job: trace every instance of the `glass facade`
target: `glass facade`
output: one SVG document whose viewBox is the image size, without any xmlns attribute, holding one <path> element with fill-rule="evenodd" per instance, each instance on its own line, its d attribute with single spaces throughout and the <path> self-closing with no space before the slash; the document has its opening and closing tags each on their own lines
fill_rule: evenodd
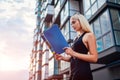
<svg viewBox="0 0 120 80">
<path fill-rule="evenodd" d="M 44 80 L 45 76 L 45 66 L 43 66 L 42 69 L 42 80 Z"/>
<path fill-rule="evenodd" d="M 95 34 L 97 41 L 97 48 L 98 52 L 100 52 L 114 45 L 112 31 L 111 26 L 110 19 L 109 15 L 110 17 L 109 13 L 108 9 L 106 10 L 97 18 L 96 19 L 96 20 L 91 23 L 92 27 L 93 27 L 93 31 Z"/>
<path fill-rule="evenodd" d="M 108 0 L 97 0 L 98 8 L 99 8 Z"/>
<path fill-rule="evenodd" d="M 100 20 L 99 19 L 100 18 L 96 19 L 93 23 L 95 36 L 98 38 L 99 37 L 102 35 L 100 24 Z"/>
<path fill-rule="evenodd" d="M 113 28 L 115 36 L 116 45 L 120 45 L 120 36 L 119 38 L 120 34 L 120 11 L 116 9 L 110 9 L 110 10 L 112 21 L 113 25 L 112 23 L 113 27 Z"/>
<path fill-rule="evenodd" d="M 116 45 L 120 45 L 120 31 L 114 31 L 115 35 Z"/>
<path fill-rule="evenodd" d="M 60 1 L 58 1 L 57 5 L 55 7 L 55 12 L 54 17 L 55 19 L 58 15 L 60 10 Z"/>
<path fill-rule="evenodd" d="M 60 71 L 64 70 L 68 68 L 69 68 L 70 64 L 70 63 L 65 61 L 61 61 L 60 66 Z M 67 56 L 64 52 L 62 55 L 63 56 Z"/>
<path fill-rule="evenodd" d="M 100 21 L 102 34 L 104 34 L 110 31 L 111 30 L 111 26 L 110 22 L 109 13 L 107 9 L 100 17 Z"/>
<path fill-rule="evenodd" d="M 96 12 L 97 12 L 97 10 L 107 1 L 105 0 L 86 0 L 88 1 L 84 0 L 83 0 L 84 10 L 85 17 L 88 19 Z"/>
<path fill-rule="evenodd" d="M 63 27 L 61 31 L 63 35 L 64 35 L 66 40 L 68 40 L 70 35 L 69 34 L 69 21 L 67 21 L 67 22 Z"/>
<path fill-rule="evenodd" d="M 113 3 L 120 4 L 120 0 L 108 0 L 108 1 Z"/>
<path fill-rule="evenodd" d="M 53 57 L 50 61 L 49 59 L 49 76 L 56 75 L 59 73 L 58 70 L 58 61 L 56 61 Z"/>
<path fill-rule="evenodd" d="M 69 15 L 69 11 L 68 4 L 68 0 L 67 2 L 63 8 L 61 12 L 61 17 L 60 15 L 61 19 L 61 26 L 62 26 Z"/>
<path fill-rule="evenodd" d="M 104 48 L 104 49 L 108 49 L 109 47 L 113 46 L 113 43 L 112 38 L 113 38 L 111 34 L 112 33 L 110 33 L 106 34 L 105 36 L 103 36 Z"/>
<path fill-rule="evenodd" d="M 49 62 L 49 76 L 52 76 L 54 73 L 54 58 L 52 58 Z"/>
</svg>

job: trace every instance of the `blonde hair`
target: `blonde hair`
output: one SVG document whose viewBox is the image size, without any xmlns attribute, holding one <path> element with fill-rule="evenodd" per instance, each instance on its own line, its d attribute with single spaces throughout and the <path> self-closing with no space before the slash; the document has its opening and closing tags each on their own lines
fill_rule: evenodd
<svg viewBox="0 0 120 80">
<path fill-rule="evenodd" d="M 87 20 L 82 14 L 77 13 L 73 15 L 73 17 L 72 15 L 70 19 L 75 19 L 79 20 L 81 26 L 83 31 L 87 32 L 91 32 L 90 27 L 90 26 Z"/>
</svg>

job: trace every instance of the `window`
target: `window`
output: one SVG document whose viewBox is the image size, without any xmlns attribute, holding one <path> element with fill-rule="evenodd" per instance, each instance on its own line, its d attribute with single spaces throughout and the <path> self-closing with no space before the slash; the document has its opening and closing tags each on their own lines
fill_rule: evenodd
<svg viewBox="0 0 120 80">
<path fill-rule="evenodd" d="M 114 3 L 120 4 L 120 0 L 107 0 Z"/>
<path fill-rule="evenodd" d="M 60 0 L 60 7 L 62 7 L 65 1 L 66 0 Z"/>
<path fill-rule="evenodd" d="M 110 16 L 108 13 L 108 10 L 107 10 L 103 12 L 95 21 L 91 23 L 93 30 L 93 31 L 95 34 L 97 42 L 97 48 L 98 52 L 100 52 L 104 50 L 109 48 L 109 47 L 113 46 L 114 42 L 113 44 L 113 38 L 111 26 L 109 15 Z"/>
<path fill-rule="evenodd" d="M 107 1 L 105 0 L 88 0 L 86 1 L 84 0 L 84 4 L 83 2 L 84 8 L 84 13 L 86 18 L 88 19 L 97 12 L 97 10 Z"/>
<path fill-rule="evenodd" d="M 68 9 L 69 11 L 68 6 L 68 0 L 61 12 L 61 26 L 62 26 L 69 15 L 69 13 Z"/>
<path fill-rule="evenodd" d="M 85 0 L 84 1 L 84 11 L 86 12 L 90 6 L 90 0 L 85 1 Z"/>
<path fill-rule="evenodd" d="M 116 3 L 120 4 L 120 0 L 116 0 Z"/>
<path fill-rule="evenodd" d="M 103 34 L 109 31 L 110 31 L 111 27 L 110 22 L 108 11 L 109 10 L 106 11 L 102 14 L 100 18 L 100 22 L 102 30 L 102 32 Z"/>
<path fill-rule="evenodd" d="M 54 4 L 57 4 L 57 1 L 59 0 L 54 0 Z"/>
<path fill-rule="evenodd" d="M 65 70 L 65 69 L 70 67 L 70 63 L 65 61 L 60 61 L 61 66 L 60 64 L 60 70 Z M 67 56 L 67 54 L 63 53 L 62 56 Z"/>
<path fill-rule="evenodd" d="M 46 66 L 42 67 L 42 80 L 44 80 L 45 76 L 45 71 L 44 67 Z"/>
<path fill-rule="evenodd" d="M 53 58 L 54 60 L 54 74 L 58 74 L 59 73 L 58 70 L 58 61 Z"/>
<path fill-rule="evenodd" d="M 56 18 L 60 10 L 60 2 L 59 0 L 55 8 L 55 18 Z"/>
<path fill-rule="evenodd" d="M 111 16 L 112 20 L 113 26 L 115 37 L 116 45 L 120 45 L 120 37 L 119 39 L 120 33 L 120 11 L 116 9 L 110 9 Z"/>
<path fill-rule="evenodd" d="M 70 24 L 70 29 L 71 39 L 73 39 L 74 41 L 74 39 L 77 34 L 71 25 Z"/>
<path fill-rule="evenodd" d="M 85 16 L 88 20 L 90 18 L 92 14 L 91 9 L 90 9 L 86 12 Z"/>
<path fill-rule="evenodd" d="M 110 32 L 109 34 L 108 34 L 103 37 L 104 43 L 104 48 L 106 49 L 112 46 L 113 45 L 112 36 Z"/>
<path fill-rule="evenodd" d="M 98 8 L 97 7 L 97 2 L 95 2 L 92 7 L 92 15 L 96 12 Z"/>
<path fill-rule="evenodd" d="M 92 5 L 96 0 L 91 0 Z"/>
<path fill-rule="evenodd" d="M 116 43 L 118 45 L 120 45 L 120 31 L 114 31 L 115 35 Z"/>
<path fill-rule="evenodd" d="M 93 24 L 90 24 L 90 29 L 93 33 Z"/>
<path fill-rule="evenodd" d="M 101 30 L 99 20 L 98 18 L 94 23 L 94 29 L 95 35 L 97 38 L 101 36 Z"/>
<path fill-rule="evenodd" d="M 98 0 L 98 8 L 100 8 L 106 1 L 107 0 Z"/>
<path fill-rule="evenodd" d="M 103 49 L 103 43 L 102 39 L 98 39 L 100 40 L 97 40 L 97 48 L 98 52 L 102 51 Z"/>
<path fill-rule="evenodd" d="M 112 19 L 113 27 L 115 30 L 120 30 L 120 13 L 119 15 L 120 12 L 118 10 L 110 9 Z"/>
<path fill-rule="evenodd" d="M 71 39 L 74 39 L 77 34 L 75 31 L 70 31 L 71 37 Z"/>
<path fill-rule="evenodd" d="M 49 76 L 53 75 L 54 73 L 54 58 L 52 58 L 49 62 Z"/>
<path fill-rule="evenodd" d="M 69 20 L 62 29 L 62 33 L 67 41 L 69 38 Z"/>
</svg>

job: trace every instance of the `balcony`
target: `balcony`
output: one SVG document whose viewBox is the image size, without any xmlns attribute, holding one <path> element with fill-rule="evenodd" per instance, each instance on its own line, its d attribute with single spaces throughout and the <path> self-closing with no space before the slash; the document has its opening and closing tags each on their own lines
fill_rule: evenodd
<svg viewBox="0 0 120 80">
<path fill-rule="evenodd" d="M 47 2 L 43 2 L 41 7 L 41 11 L 45 10 L 46 6 L 47 6 Z"/>
<path fill-rule="evenodd" d="M 47 22 L 51 22 L 52 20 L 52 18 L 54 14 L 54 6 L 50 5 L 47 5 L 45 14 L 45 18 L 44 21 Z"/>
<path fill-rule="evenodd" d="M 48 4 L 53 4 L 54 3 L 53 0 L 46 0 Z"/>
<path fill-rule="evenodd" d="M 61 15 L 60 18 L 62 20 L 60 25 L 63 26 L 65 23 L 69 18 L 69 17 L 73 15 L 74 13 L 79 12 L 79 2 L 78 1 L 70 0 L 71 1 L 68 0 L 62 8 L 60 15 Z"/>
<path fill-rule="evenodd" d="M 99 52 L 99 56 L 98 63 L 101 64 L 109 64 L 120 59 L 120 47 L 116 46 L 114 46 L 110 48 L 100 53 Z"/>
</svg>

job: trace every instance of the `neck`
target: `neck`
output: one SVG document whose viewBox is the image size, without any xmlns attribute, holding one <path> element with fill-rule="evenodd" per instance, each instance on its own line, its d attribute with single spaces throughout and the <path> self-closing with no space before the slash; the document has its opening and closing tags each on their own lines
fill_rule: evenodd
<svg viewBox="0 0 120 80">
<path fill-rule="evenodd" d="M 77 34 L 80 36 L 85 32 L 81 30 L 82 31 L 78 31 Z"/>
</svg>

